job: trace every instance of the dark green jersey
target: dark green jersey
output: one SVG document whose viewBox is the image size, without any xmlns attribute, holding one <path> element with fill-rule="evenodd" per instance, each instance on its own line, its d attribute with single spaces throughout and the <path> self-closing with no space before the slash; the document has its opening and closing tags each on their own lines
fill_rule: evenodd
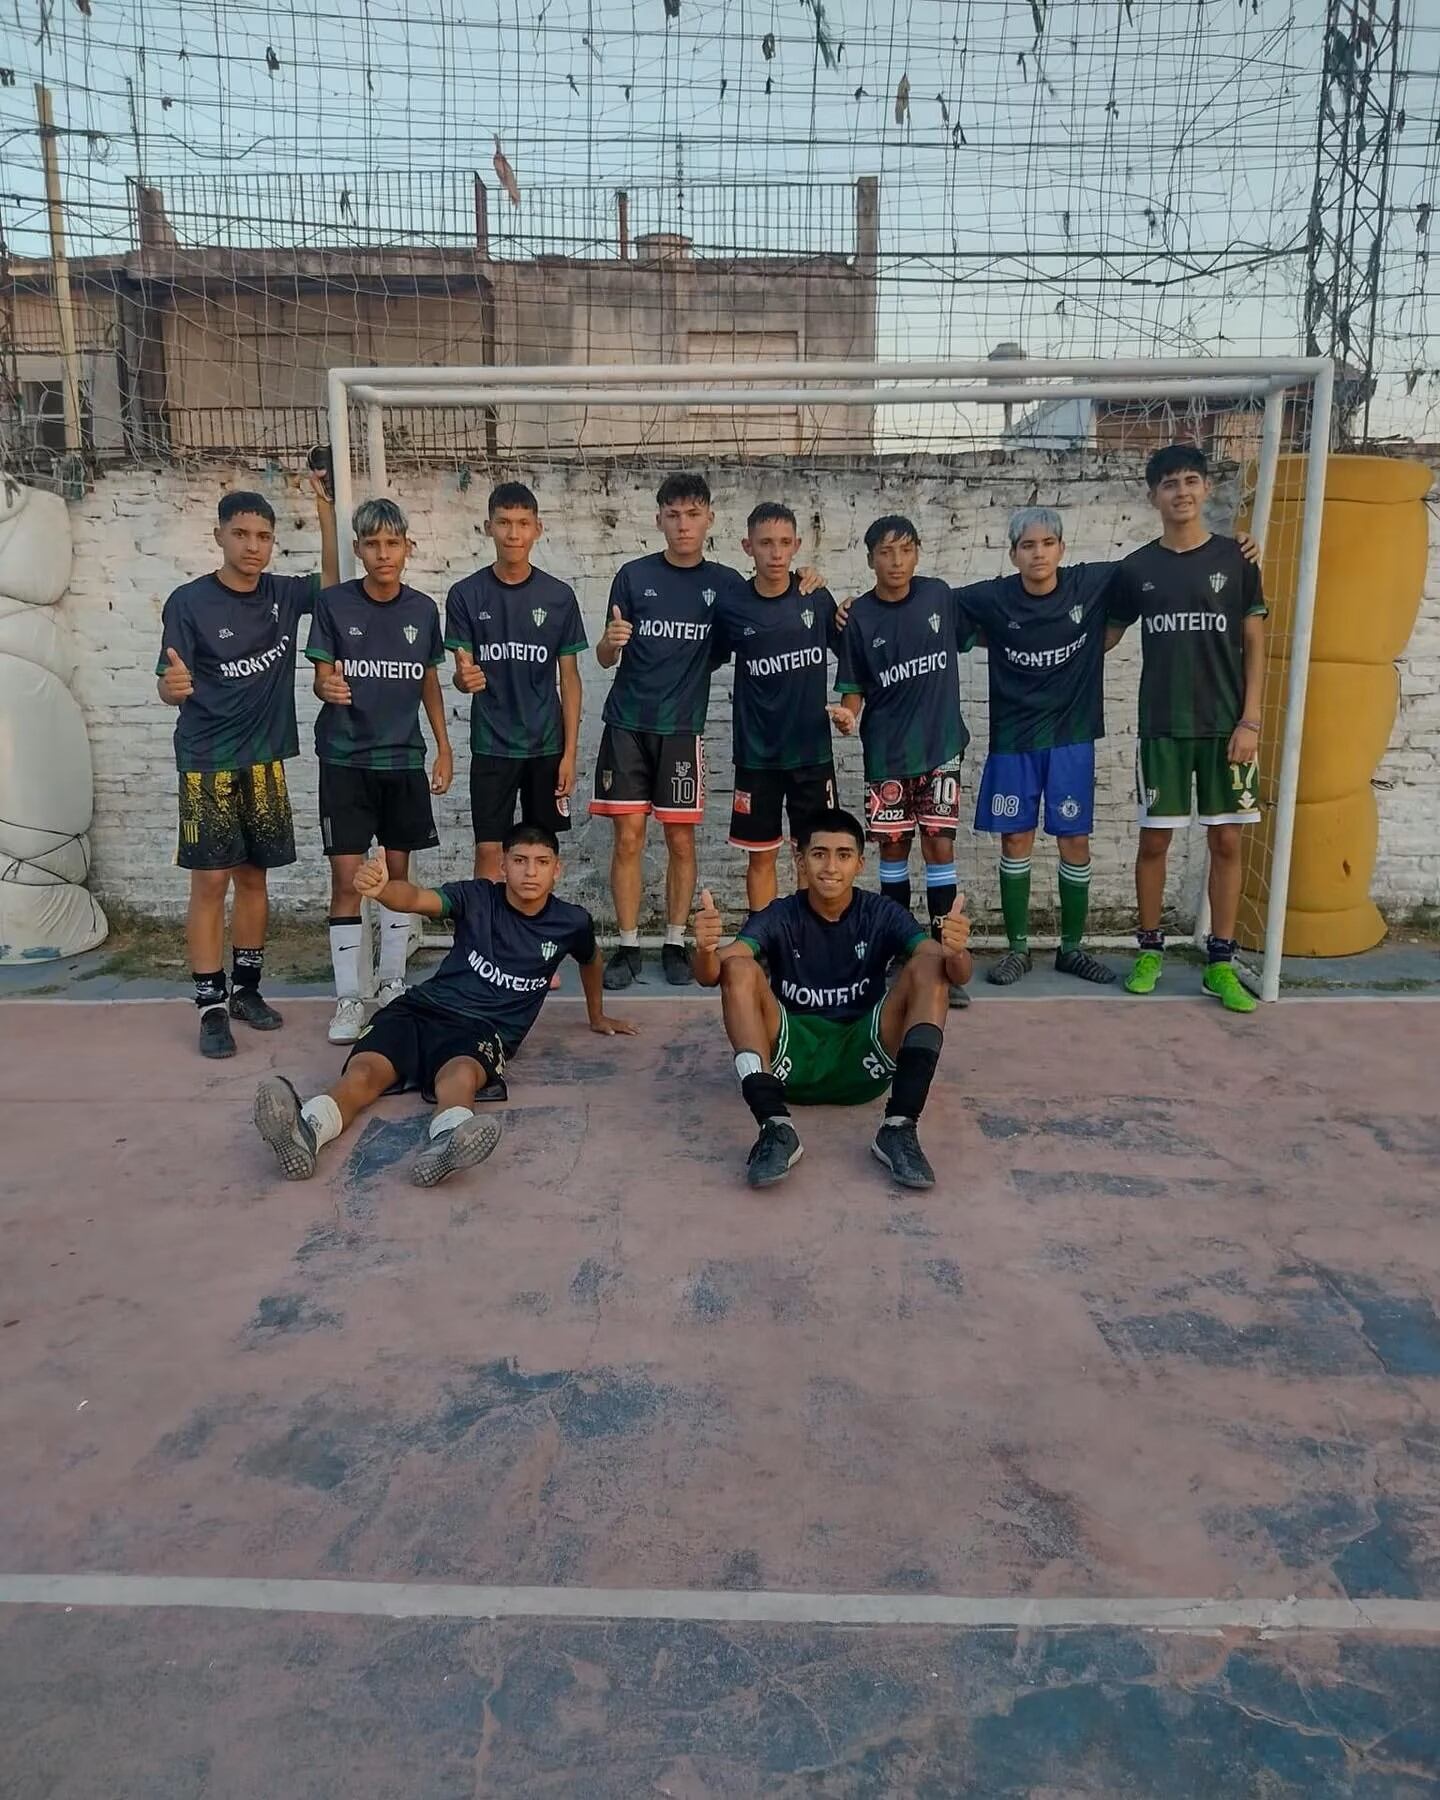
<svg viewBox="0 0 1440 1800">
<path fill-rule="evenodd" d="M 676 567 L 660 552 L 624 564 L 614 578 L 607 604 L 607 621 L 617 609 L 634 631 L 622 653 L 603 710 L 604 722 L 629 731 L 667 735 L 699 734 L 705 729 L 713 667 L 725 658 L 716 631 L 717 602 L 739 596 L 745 584 L 732 569 L 706 560 L 692 567 Z"/>
<path fill-rule="evenodd" d="M 450 648 L 468 651 L 485 673 L 487 686 L 471 699 L 471 749 L 475 754 L 514 759 L 561 756 L 564 748 L 563 712 L 559 694 L 560 660 L 586 649 L 586 635 L 574 590 L 566 583 L 534 567 L 522 583 L 504 583 L 493 566 L 479 570 L 452 587 L 446 601 L 445 642 Z"/>
<path fill-rule="evenodd" d="M 167 650 L 174 649 L 191 673 L 194 692 L 179 708 L 173 744 L 180 772 L 232 771 L 298 755 L 294 670 L 299 620 L 313 606 L 320 579 L 263 573 L 251 593 L 237 593 L 212 573 L 177 588 L 165 603 L 156 673 L 162 676 L 168 665 Z"/>
<path fill-rule="evenodd" d="M 1103 735 L 1103 665 L 1107 615 L 1118 563 L 1073 564 L 1059 568 L 1056 588 L 1048 595 L 1029 595 L 1018 575 L 969 585 L 956 590 L 956 598 L 972 635 L 983 636 L 987 647 L 991 752 L 1011 753 L 1093 742 Z"/>
<path fill-rule="evenodd" d="M 1168 549 L 1157 539 L 1124 559 L 1109 615 L 1112 621 L 1127 626 L 1139 621 L 1142 633 L 1142 669 L 1139 706 L 1140 737 L 1228 738 L 1242 716 L 1244 689 L 1243 627 L 1245 618 L 1267 614 L 1258 566 L 1245 560 L 1235 539 L 1216 535 L 1186 552 Z"/>
<path fill-rule="evenodd" d="M 835 600 L 823 587 L 804 597 L 793 575 L 787 593 L 774 597 L 761 596 L 752 579 L 739 589 L 725 591 L 716 606 L 719 653 L 733 652 L 735 663 L 733 702 L 733 745 L 735 767 L 747 770 L 809 768 L 831 761 L 831 729 L 826 710 L 828 696 L 827 655 L 837 644 Z"/>
<path fill-rule="evenodd" d="M 314 662 L 335 665 L 341 670 L 352 694 L 349 705 L 322 704 L 315 725 L 316 754 L 321 762 L 377 770 L 419 769 L 425 766 L 425 746 L 418 721 L 426 672 L 445 661 L 437 606 L 428 595 L 404 585 L 391 601 L 375 601 L 358 578 L 325 590 L 316 601 L 305 655 Z"/>
<path fill-rule="evenodd" d="M 957 652 L 970 638 L 951 588 L 940 580 L 916 576 L 905 599 L 882 601 L 872 589 L 856 599 L 840 636 L 838 693 L 859 693 L 864 700 L 860 726 L 866 781 L 897 780 L 928 775 L 959 760 L 969 740 L 960 705 Z"/>
</svg>

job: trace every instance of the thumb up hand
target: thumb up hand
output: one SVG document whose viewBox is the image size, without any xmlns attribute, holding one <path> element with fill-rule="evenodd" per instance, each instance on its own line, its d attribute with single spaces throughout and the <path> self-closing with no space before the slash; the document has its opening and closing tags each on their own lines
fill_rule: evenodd
<svg viewBox="0 0 1440 1800">
<path fill-rule="evenodd" d="M 378 899 L 388 883 L 389 877 L 385 851 L 383 847 L 377 847 L 357 871 L 353 880 L 354 890 L 363 898 Z"/>
<path fill-rule="evenodd" d="M 458 691 L 472 695 L 483 691 L 487 685 L 484 670 L 475 662 L 472 652 L 458 648 L 455 652 L 455 670 L 453 684 Z"/>
<path fill-rule="evenodd" d="M 619 606 L 615 605 L 611 609 L 611 615 L 604 634 L 604 640 L 610 648 L 617 650 L 622 649 L 629 641 L 633 633 L 633 626 L 624 617 Z"/>
<path fill-rule="evenodd" d="M 718 947 L 723 930 L 723 921 L 710 892 L 707 888 L 701 893 L 699 907 L 694 917 L 693 928 L 696 951 L 703 954 L 713 954 Z"/>
<path fill-rule="evenodd" d="M 317 663 L 314 687 L 315 694 L 324 704 L 346 706 L 352 703 L 351 691 L 344 674 L 343 662 L 337 661 L 333 663 Z"/>
<path fill-rule="evenodd" d="M 970 922 L 964 911 L 966 895 L 959 892 L 949 912 L 941 921 L 940 942 L 943 953 L 948 956 L 961 954 L 967 951 L 971 928 Z"/>
<path fill-rule="evenodd" d="M 165 649 L 165 668 L 160 678 L 161 696 L 169 703 L 178 705 L 193 694 L 193 682 L 190 672 L 176 650 L 172 646 Z"/>
</svg>

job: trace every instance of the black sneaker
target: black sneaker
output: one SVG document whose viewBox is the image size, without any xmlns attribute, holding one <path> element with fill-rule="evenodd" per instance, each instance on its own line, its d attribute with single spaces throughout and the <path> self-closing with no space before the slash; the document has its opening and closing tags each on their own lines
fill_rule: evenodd
<svg viewBox="0 0 1440 1800">
<path fill-rule="evenodd" d="M 411 1180 L 414 1185 L 427 1188 L 435 1186 L 457 1171 L 474 1166 L 489 1157 L 500 1141 L 502 1130 L 499 1120 L 478 1118 L 472 1116 L 438 1138 L 430 1140 L 417 1156 L 411 1170 Z"/>
<path fill-rule="evenodd" d="M 694 978 L 688 954 L 683 946 L 665 944 L 662 948 L 662 969 L 666 982 L 671 985 L 680 986 L 693 984 Z"/>
<path fill-rule="evenodd" d="M 641 951 L 636 947 L 620 945 L 612 952 L 605 965 L 603 976 L 603 988 L 609 991 L 625 989 L 640 978 L 642 965 Z"/>
<path fill-rule="evenodd" d="M 1115 972 L 1085 950 L 1078 948 L 1066 950 L 1062 948 L 1056 952 L 1055 967 L 1058 971 L 1098 985 L 1114 984 L 1116 978 Z"/>
<path fill-rule="evenodd" d="M 255 1029 L 263 1031 L 278 1030 L 283 1024 L 283 1017 L 265 1001 L 257 988 L 242 987 L 232 990 L 229 1001 L 229 1013 L 231 1018 L 242 1021 Z"/>
<path fill-rule="evenodd" d="M 287 1180 L 303 1180 L 314 1176 L 318 1153 L 314 1129 L 302 1113 L 300 1097 L 290 1082 L 283 1077 L 273 1076 L 263 1080 L 256 1092 L 253 1115 L 257 1130 L 274 1153 Z"/>
<path fill-rule="evenodd" d="M 1013 985 L 1032 970 L 1033 964 L 1032 954 L 1028 950 L 1022 951 L 1010 950 L 988 970 L 986 978 L 989 983 L 1002 986 Z"/>
<path fill-rule="evenodd" d="M 220 1005 L 208 1006 L 201 1014 L 199 1032 L 199 1045 L 201 1056 L 212 1059 L 222 1059 L 234 1056 L 237 1049 L 225 1008 Z"/>
<path fill-rule="evenodd" d="M 786 1178 L 803 1154 L 803 1147 L 790 1120 L 784 1116 L 766 1120 L 747 1158 L 747 1182 L 751 1187 L 760 1188 L 771 1186 Z"/>
<path fill-rule="evenodd" d="M 948 1005 L 951 1010 L 961 1010 L 966 1009 L 972 1004 L 967 988 L 959 985 L 951 984 L 948 990 Z"/>
<path fill-rule="evenodd" d="M 883 1122 L 872 1145 L 872 1152 L 889 1170 L 898 1186 L 913 1189 L 929 1189 L 935 1185 L 934 1172 L 919 1144 L 916 1124 L 908 1119 L 897 1123 Z"/>
<path fill-rule="evenodd" d="M 475 1097 L 475 1104 L 484 1103 L 508 1102 L 508 1085 L 503 1077 L 494 1074 L 487 1082 L 485 1086 L 478 1091 Z"/>
</svg>

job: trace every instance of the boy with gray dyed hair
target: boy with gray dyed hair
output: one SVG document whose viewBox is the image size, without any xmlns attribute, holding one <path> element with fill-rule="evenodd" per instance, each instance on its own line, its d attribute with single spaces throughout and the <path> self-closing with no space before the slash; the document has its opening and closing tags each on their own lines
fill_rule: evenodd
<svg viewBox="0 0 1440 1800">
<path fill-rule="evenodd" d="M 410 852 L 438 844 L 430 796 L 447 792 L 454 775 L 438 669 L 446 660 L 438 610 L 433 598 L 405 584 L 403 575 L 412 544 L 406 515 L 392 499 L 364 500 L 353 513 L 354 548 L 364 574 L 325 590 L 316 601 L 306 654 L 315 665 L 314 691 L 322 703 L 315 725 L 322 837 L 332 873 L 329 936 L 338 1003 L 327 1034 L 332 1043 L 353 1043 L 367 1024 L 360 984 L 361 916 L 354 882 L 373 843 L 383 847 L 392 883 L 408 882 Z M 411 917 L 381 905 L 377 996 L 382 1007 L 403 992 Z M 437 752 L 428 776 L 418 713 L 423 705 Z"/>
</svg>

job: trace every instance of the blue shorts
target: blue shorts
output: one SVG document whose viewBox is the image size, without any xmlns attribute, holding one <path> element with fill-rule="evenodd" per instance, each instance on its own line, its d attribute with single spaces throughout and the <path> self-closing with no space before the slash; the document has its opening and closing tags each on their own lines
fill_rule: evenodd
<svg viewBox="0 0 1440 1800">
<path fill-rule="evenodd" d="M 978 794 L 974 828 L 977 832 L 1014 833 L 1033 831 L 1038 827 L 1042 794 L 1045 802 L 1045 832 L 1053 837 L 1087 835 L 1092 831 L 1095 783 L 1094 744 L 1088 742 L 1057 747 L 1049 750 L 989 754 L 985 763 Z"/>
</svg>

